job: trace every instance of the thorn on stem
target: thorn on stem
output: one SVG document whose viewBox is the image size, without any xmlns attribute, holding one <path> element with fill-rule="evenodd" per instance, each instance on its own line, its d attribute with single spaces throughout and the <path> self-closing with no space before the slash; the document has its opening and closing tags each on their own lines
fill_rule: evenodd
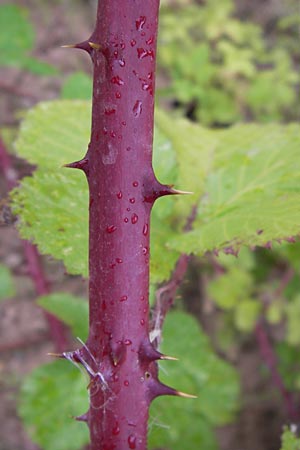
<svg viewBox="0 0 300 450">
<path fill-rule="evenodd" d="M 92 42 L 89 41 L 88 43 L 91 48 L 95 50 L 99 50 L 103 47 L 101 45 L 96 43 Z"/>
<path fill-rule="evenodd" d="M 92 54 L 91 53 L 93 49 L 90 44 L 88 40 L 75 44 L 71 44 L 60 46 L 63 48 L 67 48 L 78 49 L 83 50 L 90 54 Z"/>
<path fill-rule="evenodd" d="M 162 383 L 158 380 L 152 380 L 152 382 L 149 388 L 151 395 L 151 400 L 152 400 L 157 397 L 165 395 L 174 396 L 185 398 L 197 398 L 197 396 L 196 396 L 179 391 Z"/>
<path fill-rule="evenodd" d="M 67 164 L 63 165 L 63 167 L 70 168 L 78 169 L 83 170 L 87 175 L 88 173 L 88 162 L 89 162 L 87 158 L 83 158 L 82 160 L 77 161 Z"/>
</svg>

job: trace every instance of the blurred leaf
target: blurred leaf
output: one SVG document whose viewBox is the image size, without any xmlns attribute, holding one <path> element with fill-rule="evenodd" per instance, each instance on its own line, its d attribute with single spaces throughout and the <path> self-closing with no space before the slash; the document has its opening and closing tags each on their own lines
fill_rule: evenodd
<svg viewBox="0 0 300 450">
<path fill-rule="evenodd" d="M 291 345 L 298 346 L 300 343 L 300 329 L 299 325 L 300 321 L 300 296 L 298 293 L 285 307 L 285 309 L 287 320 L 286 341 Z"/>
<path fill-rule="evenodd" d="M 37 303 L 48 312 L 53 314 L 69 326 L 70 326 L 73 336 L 78 337 L 85 342 L 88 336 L 88 304 L 86 299 L 82 299 L 66 293 L 54 293 L 45 296 L 39 297 Z"/>
<path fill-rule="evenodd" d="M 238 329 L 245 332 L 251 332 L 254 328 L 262 308 L 262 306 L 258 300 L 254 299 L 248 299 L 246 298 L 237 304 L 235 311 L 235 322 Z"/>
<path fill-rule="evenodd" d="M 92 81 L 91 77 L 86 74 L 82 72 L 76 72 L 71 75 L 67 77 L 62 87 L 61 96 L 64 99 L 90 100 L 92 97 Z"/>
<path fill-rule="evenodd" d="M 217 446 L 213 433 L 212 426 L 224 424 L 232 420 L 238 406 L 239 385 L 237 373 L 230 365 L 223 361 L 214 354 L 207 337 L 201 329 L 195 318 L 183 312 L 172 312 L 167 316 L 163 331 L 163 337 L 162 352 L 179 358 L 179 363 L 173 363 L 161 364 L 160 378 L 162 382 L 184 392 L 197 395 L 198 399 L 187 399 L 159 397 L 151 407 L 151 415 L 150 424 L 153 423 L 149 436 L 151 448 L 164 447 L 175 450 L 184 448 L 190 450 L 201 447 L 207 450 L 215 450 Z"/>
<path fill-rule="evenodd" d="M 281 446 L 280 450 L 300 450 L 300 439 L 296 437 L 296 435 L 294 431 L 293 430 L 293 426 L 290 427 L 292 428 L 285 427 L 284 431 L 281 437 Z"/>
<path fill-rule="evenodd" d="M 253 288 L 253 281 L 250 273 L 241 268 L 237 266 L 230 267 L 226 273 L 211 281 L 207 287 L 207 293 L 218 306 L 226 310 L 229 310 L 234 308 L 246 297 L 250 295 Z"/>
<path fill-rule="evenodd" d="M 43 62 L 29 56 L 30 52 L 33 50 L 35 41 L 35 34 L 32 26 L 29 20 L 27 11 L 25 8 L 12 4 L 7 3 L 7 4 L 0 5 L 0 64 L 4 66 L 12 66 L 28 70 L 39 75 L 51 75 L 57 73 L 57 71 L 55 67 Z"/>
<path fill-rule="evenodd" d="M 81 372 L 66 361 L 56 361 L 56 362 L 44 365 L 35 370 L 26 378 L 22 387 L 19 406 L 19 412 L 26 429 L 32 440 L 45 450 L 80 450 L 89 440 L 89 434 L 86 424 L 76 422 L 74 417 L 86 412 L 88 408 L 88 392 L 86 388 L 85 380 Z"/>
<path fill-rule="evenodd" d="M 11 274 L 9 270 L 5 265 L 1 264 L 0 265 L 0 301 L 6 299 L 15 295 L 15 288 Z"/>
</svg>

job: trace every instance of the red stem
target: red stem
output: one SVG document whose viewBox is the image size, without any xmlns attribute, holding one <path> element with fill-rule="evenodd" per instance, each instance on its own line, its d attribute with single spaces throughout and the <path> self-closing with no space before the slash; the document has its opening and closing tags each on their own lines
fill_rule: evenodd
<svg viewBox="0 0 300 450">
<path fill-rule="evenodd" d="M 149 236 L 150 214 L 154 201 L 161 196 L 175 193 L 170 186 L 162 185 L 156 180 L 152 167 L 152 150 L 156 46 L 159 0 L 101 0 L 98 4 L 96 28 L 90 39 L 74 46 L 85 50 L 91 55 L 94 71 L 91 141 L 86 155 L 82 160 L 68 165 L 83 170 L 87 177 L 90 195 L 89 256 L 89 288 L 90 326 L 87 344 L 82 349 L 64 355 L 69 359 L 80 361 L 90 375 L 90 407 L 88 413 L 79 419 L 87 421 L 90 429 L 91 450 L 105 450 L 146 449 L 148 411 L 151 400 L 160 395 L 178 395 L 177 391 L 158 382 L 156 360 L 163 358 L 152 346 L 149 339 Z"/>
<path fill-rule="evenodd" d="M 27 261 L 29 274 L 35 286 L 36 291 L 38 295 L 45 295 L 50 292 L 47 281 L 44 274 L 36 247 L 28 241 L 21 240 L 23 248 Z M 64 324 L 51 314 L 44 312 L 48 324 L 51 337 L 55 347 L 55 351 L 61 352 L 67 347 Z M 0 139 L 0 165 L 4 174 L 8 190 L 13 189 L 17 184 L 17 174 L 13 168 L 10 157 L 1 138 Z"/>
<path fill-rule="evenodd" d="M 262 322 L 261 321 L 256 324 L 255 330 L 255 334 L 260 348 L 261 354 L 265 363 L 270 371 L 273 382 L 281 394 L 284 400 L 286 409 L 288 413 L 289 417 L 291 421 L 299 421 L 300 415 L 294 403 L 293 397 L 291 393 L 287 390 L 285 386 L 282 378 L 277 368 L 278 364 L 277 359 L 267 334 L 265 330 Z"/>
</svg>

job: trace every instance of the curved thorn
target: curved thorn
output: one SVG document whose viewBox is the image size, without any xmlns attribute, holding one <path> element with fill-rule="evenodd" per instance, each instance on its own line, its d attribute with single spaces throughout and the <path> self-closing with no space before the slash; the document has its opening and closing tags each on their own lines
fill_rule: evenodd
<svg viewBox="0 0 300 450">
<path fill-rule="evenodd" d="M 96 43 L 92 42 L 89 41 L 88 43 L 91 48 L 96 50 L 100 50 L 102 47 L 101 45 Z"/>
<path fill-rule="evenodd" d="M 183 398 L 190 398 L 197 399 L 198 397 L 194 395 L 185 393 L 180 391 L 174 391 L 176 392 L 175 395 L 176 395 Z"/>
<path fill-rule="evenodd" d="M 60 358 L 65 358 L 64 354 L 63 354 L 48 352 L 47 355 L 48 356 Z"/>
<path fill-rule="evenodd" d="M 66 45 L 59 46 L 62 48 L 76 48 L 76 44 L 68 44 Z"/>
<path fill-rule="evenodd" d="M 194 193 L 195 192 L 188 191 L 176 190 L 178 189 L 171 188 L 170 193 L 170 194 L 179 195 L 193 195 Z"/>
<path fill-rule="evenodd" d="M 179 359 L 175 357 L 170 356 L 162 354 L 161 354 L 159 358 L 161 360 L 166 360 L 175 361 L 179 361 Z"/>
</svg>

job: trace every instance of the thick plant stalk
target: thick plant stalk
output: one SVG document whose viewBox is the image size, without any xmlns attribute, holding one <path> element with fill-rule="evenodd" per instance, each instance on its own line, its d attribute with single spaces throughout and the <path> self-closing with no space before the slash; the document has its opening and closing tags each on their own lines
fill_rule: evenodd
<svg viewBox="0 0 300 450">
<path fill-rule="evenodd" d="M 169 359 L 154 349 L 149 340 L 148 300 L 149 284 L 149 233 L 151 208 L 158 197 L 178 193 L 169 186 L 162 185 L 156 180 L 152 167 L 152 154 L 155 66 L 159 0 L 100 0 L 98 6 L 96 28 L 90 39 L 72 47 L 84 49 L 90 54 L 94 67 L 92 122 L 91 141 L 86 155 L 82 160 L 68 165 L 83 170 L 87 177 L 90 195 L 89 254 L 89 304 L 90 308 L 89 335 L 86 346 L 75 352 L 63 354 L 69 359 L 81 362 L 90 375 L 90 411 L 77 419 L 85 421 L 89 424 L 92 450 L 146 449 L 148 411 L 150 403 L 155 397 L 162 395 L 185 395 L 160 383 L 157 377 L 157 359 Z"/>
</svg>

